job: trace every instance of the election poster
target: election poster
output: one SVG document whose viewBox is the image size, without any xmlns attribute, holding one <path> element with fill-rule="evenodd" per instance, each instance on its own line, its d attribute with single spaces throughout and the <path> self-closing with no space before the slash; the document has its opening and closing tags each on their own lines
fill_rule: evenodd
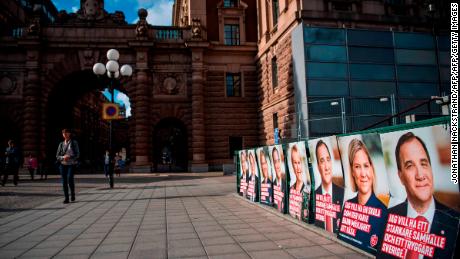
<svg viewBox="0 0 460 259">
<path fill-rule="evenodd" d="M 247 190 L 247 198 L 252 201 L 254 202 L 258 202 L 259 200 L 259 174 L 258 163 L 257 165 L 255 150 L 251 149 L 247 151 L 249 166 L 249 178 Z"/>
<path fill-rule="evenodd" d="M 271 164 L 271 168 L 273 179 L 273 205 L 278 211 L 282 213 L 286 213 L 287 193 L 286 191 L 287 187 L 286 166 L 285 164 L 284 153 L 282 145 L 275 145 L 268 147 Z"/>
<path fill-rule="evenodd" d="M 246 150 L 242 150 L 238 152 L 239 156 L 239 173 L 238 178 L 239 182 L 238 187 L 239 185 L 239 193 L 241 196 L 246 197 L 247 195 L 247 190 L 249 179 L 249 167 L 248 162 L 247 151 Z"/>
<path fill-rule="evenodd" d="M 338 137 L 338 143 L 343 167 L 345 188 L 344 193 L 344 203 L 341 215 L 339 226 L 338 238 L 372 254 L 376 254 L 382 243 L 383 234 L 387 215 L 387 207 L 389 199 L 389 193 L 386 172 L 379 134 L 365 134 L 363 135 L 357 135 Z"/>
<path fill-rule="evenodd" d="M 459 228 L 460 195 L 458 186 L 450 181 L 450 163 L 451 159 L 450 144 L 450 127 L 446 125 L 436 125 L 432 126 L 381 134 L 381 138 L 391 197 L 389 204 L 388 217 L 383 238 L 383 243 L 378 257 L 387 258 L 459 258 L 455 253 Z"/>
<path fill-rule="evenodd" d="M 314 179 L 315 179 L 315 225 L 329 232 L 338 233 L 338 223 L 339 224 L 344 195 L 344 182 L 341 161 L 336 138 L 335 136 L 331 136 L 308 141 L 310 155 Z"/>
<path fill-rule="evenodd" d="M 268 152 L 268 147 L 261 147 L 256 149 L 257 159 L 258 157 L 258 163 L 260 170 L 260 193 L 259 197 L 260 203 L 271 206 L 273 205 L 273 177 L 272 173 L 270 160 Z"/>
<path fill-rule="evenodd" d="M 308 169 L 308 163 L 305 142 L 288 143 L 287 160 L 290 177 L 289 188 L 289 202 L 288 206 L 290 215 L 295 218 L 302 221 L 307 222 L 309 221 L 310 212 L 309 209 L 312 184 L 311 178 Z"/>
</svg>

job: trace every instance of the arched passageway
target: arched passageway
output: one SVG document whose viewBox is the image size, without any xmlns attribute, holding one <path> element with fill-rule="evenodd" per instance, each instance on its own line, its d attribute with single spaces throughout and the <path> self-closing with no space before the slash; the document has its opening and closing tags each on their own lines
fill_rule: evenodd
<svg viewBox="0 0 460 259">
<path fill-rule="evenodd" d="M 153 136 L 153 152 L 154 170 L 159 172 L 170 171 L 187 171 L 188 167 L 188 153 L 187 132 L 185 124 L 180 120 L 176 118 L 164 118 L 158 122 L 155 128 Z"/>
</svg>

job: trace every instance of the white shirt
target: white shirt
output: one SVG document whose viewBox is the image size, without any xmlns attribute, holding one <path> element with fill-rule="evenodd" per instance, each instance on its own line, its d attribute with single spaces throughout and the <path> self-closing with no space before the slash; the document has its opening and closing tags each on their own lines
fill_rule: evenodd
<svg viewBox="0 0 460 259">
<path fill-rule="evenodd" d="M 428 232 L 430 232 L 434 216 L 435 212 L 435 202 L 433 197 L 432 196 L 430 203 L 430 204 L 426 212 L 425 213 L 420 215 L 411 205 L 409 201 L 408 200 L 407 211 L 407 217 L 414 218 L 415 218 L 418 216 L 422 216 L 426 218 L 429 223 Z M 419 254 L 418 258 L 421 259 L 422 259 L 425 257 L 421 254 Z"/>
</svg>

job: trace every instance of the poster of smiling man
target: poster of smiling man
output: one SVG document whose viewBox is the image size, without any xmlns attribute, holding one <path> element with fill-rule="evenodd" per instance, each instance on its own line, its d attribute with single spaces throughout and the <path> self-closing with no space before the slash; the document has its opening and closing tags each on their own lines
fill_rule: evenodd
<svg viewBox="0 0 460 259">
<path fill-rule="evenodd" d="M 308 163 L 305 142 L 295 142 L 289 144 L 287 154 L 288 167 L 290 175 L 289 204 L 289 214 L 293 217 L 302 221 L 307 222 L 310 215 L 309 207 L 310 203 L 311 187 L 312 183 L 308 169 Z"/>
<path fill-rule="evenodd" d="M 343 202 L 344 192 L 344 184 L 342 168 L 336 137 L 333 136 L 317 139 L 308 141 L 310 155 L 315 183 L 315 225 L 329 232 L 338 233 L 338 224 L 340 221 L 340 215 Z"/>
<path fill-rule="evenodd" d="M 247 190 L 249 179 L 249 163 L 248 159 L 247 152 L 246 150 L 242 150 L 238 152 L 239 156 L 239 173 L 238 177 L 239 185 L 238 183 L 239 189 L 239 193 L 241 196 L 246 197 L 247 195 Z"/>
<path fill-rule="evenodd" d="M 387 214 L 387 207 L 389 195 L 386 172 L 381 146 L 380 138 L 378 134 L 365 134 L 339 137 L 338 142 L 344 174 L 345 185 L 344 198 L 345 201 L 343 207 L 339 228 L 338 238 L 370 253 L 376 254 L 382 242 L 383 235 Z"/>
<path fill-rule="evenodd" d="M 248 155 L 249 167 L 249 180 L 247 190 L 247 198 L 252 201 L 254 202 L 258 202 L 259 200 L 259 172 L 258 165 L 256 160 L 255 149 L 251 149 L 247 151 Z"/>
<path fill-rule="evenodd" d="M 459 228 L 460 195 L 458 186 L 450 181 L 450 129 L 448 125 L 436 125 L 432 126 L 383 134 L 381 134 L 381 138 L 386 165 L 391 197 L 388 212 L 388 217 L 381 250 L 378 257 L 387 258 L 459 258 L 455 253 Z"/>
<path fill-rule="evenodd" d="M 263 147 L 256 149 L 257 159 L 258 157 L 258 163 L 260 170 L 260 203 L 265 204 L 271 206 L 273 205 L 273 178 L 272 174 L 271 165 L 268 153 L 268 147 Z"/>
<path fill-rule="evenodd" d="M 271 164 L 271 168 L 273 177 L 273 205 L 278 211 L 282 213 L 286 213 L 286 206 L 287 199 L 286 201 L 287 196 L 286 189 L 287 184 L 286 169 L 284 158 L 284 154 L 282 145 L 276 145 L 268 147 Z"/>
</svg>

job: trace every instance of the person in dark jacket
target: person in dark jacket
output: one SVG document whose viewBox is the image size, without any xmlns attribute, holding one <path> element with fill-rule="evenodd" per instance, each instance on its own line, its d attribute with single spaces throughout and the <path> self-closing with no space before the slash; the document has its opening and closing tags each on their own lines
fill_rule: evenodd
<svg viewBox="0 0 460 259">
<path fill-rule="evenodd" d="M 59 161 L 59 171 L 61 175 L 61 179 L 63 186 L 63 188 L 65 199 L 63 203 L 65 204 L 69 203 L 69 187 L 70 189 L 70 199 L 72 202 L 75 201 L 75 194 L 74 173 L 79 160 L 80 154 L 78 143 L 76 140 L 72 139 L 72 135 L 71 130 L 67 129 L 63 129 L 62 133 L 64 140 L 59 145 L 57 150 L 56 157 L 57 161 Z"/>
<path fill-rule="evenodd" d="M 13 182 L 16 187 L 18 184 L 19 177 L 18 175 L 19 171 L 20 159 L 20 153 L 13 140 L 9 140 L 8 142 L 8 146 L 5 151 L 5 168 L 3 176 L 2 187 L 6 184 L 8 177 L 9 173 L 13 175 Z"/>
</svg>

